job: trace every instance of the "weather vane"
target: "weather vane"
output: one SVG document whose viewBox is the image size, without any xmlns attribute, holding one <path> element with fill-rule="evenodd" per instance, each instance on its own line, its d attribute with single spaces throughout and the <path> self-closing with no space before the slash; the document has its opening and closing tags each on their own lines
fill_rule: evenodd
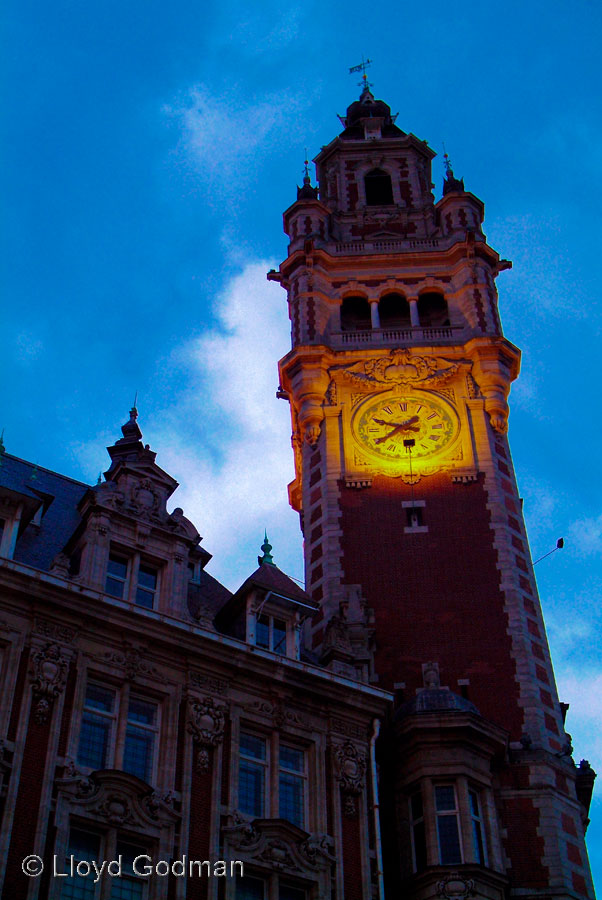
<svg viewBox="0 0 602 900">
<path fill-rule="evenodd" d="M 308 179 L 310 178 L 308 152 L 306 147 L 305 149 L 304 170 L 304 177 Z"/>
<path fill-rule="evenodd" d="M 360 64 L 353 66 L 348 69 L 350 74 L 358 72 L 362 72 L 362 80 L 358 84 L 359 86 L 367 88 L 371 87 L 372 85 L 367 78 L 366 70 L 373 62 L 369 59 L 364 60 L 362 55 L 362 61 Z"/>
</svg>

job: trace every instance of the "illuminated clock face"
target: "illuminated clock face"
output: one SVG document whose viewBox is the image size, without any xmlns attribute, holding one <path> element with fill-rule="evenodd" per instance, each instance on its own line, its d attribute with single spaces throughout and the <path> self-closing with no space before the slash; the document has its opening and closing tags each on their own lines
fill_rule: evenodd
<svg viewBox="0 0 602 900">
<path fill-rule="evenodd" d="M 451 407 L 439 398 L 427 393 L 416 391 L 408 394 L 385 394 L 366 403 L 357 411 L 353 421 L 354 435 L 366 451 L 382 460 L 389 460 L 393 463 L 408 460 L 410 451 L 412 460 L 423 460 L 434 456 L 450 446 L 458 432 L 457 418 Z M 409 448 L 406 442 L 414 440 L 414 444 Z"/>
</svg>

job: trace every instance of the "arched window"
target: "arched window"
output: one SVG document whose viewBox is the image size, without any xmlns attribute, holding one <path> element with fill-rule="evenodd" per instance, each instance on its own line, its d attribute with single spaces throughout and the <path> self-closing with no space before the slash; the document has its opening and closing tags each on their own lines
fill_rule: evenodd
<svg viewBox="0 0 602 900">
<path fill-rule="evenodd" d="M 366 174 L 364 180 L 366 200 L 366 204 L 370 206 L 393 205 L 393 195 L 391 178 L 388 173 L 378 168 L 372 170 Z"/>
<path fill-rule="evenodd" d="M 352 296 L 344 298 L 341 308 L 341 329 L 344 331 L 352 331 L 369 330 L 371 327 L 371 320 L 370 307 L 368 302 L 365 298 L 358 296 Z"/>
<path fill-rule="evenodd" d="M 402 294 L 394 293 L 390 293 L 383 296 L 379 302 L 379 318 L 381 328 L 401 328 L 410 327 L 410 311 L 408 302 Z"/>
<path fill-rule="evenodd" d="M 424 327 L 435 327 L 450 326 L 449 313 L 447 303 L 441 294 L 434 292 L 429 292 L 420 295 L 418 299 L 418 309 L 420 324 Z"/>
</svg>

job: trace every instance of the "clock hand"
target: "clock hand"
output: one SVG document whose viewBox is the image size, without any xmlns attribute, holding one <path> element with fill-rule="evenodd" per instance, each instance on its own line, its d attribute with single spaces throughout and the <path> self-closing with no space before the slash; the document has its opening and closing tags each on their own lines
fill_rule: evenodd
<svg viewBox="0 0 602 900">
<path fill-rule="evenodd" d="M 375 420 L 377 424 L 390 425 L 394 426 L 393 430 L 389 432 L 385 435 L 379 438 L 375 439 L 375 444 L 380 444 L 391 438 L 400 432 L 405 432 L 410 431 L 415 433 L 419 431 L 419 428 L 414 423 L 419 422 L 419 416 L 413 416 L 401 423 L 385 422 L 382 420 Z"/>
</svg>

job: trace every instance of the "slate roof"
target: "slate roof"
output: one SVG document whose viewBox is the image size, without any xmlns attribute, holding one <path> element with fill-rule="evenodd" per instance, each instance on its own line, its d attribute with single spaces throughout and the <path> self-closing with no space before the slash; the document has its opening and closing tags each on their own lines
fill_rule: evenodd
<svg viewBox="0 0 602 900">
<path fill-rule="evenodd" d="M 313 606 L 317 609 L 318 605 L 301 587 L 274 564 L 264 563 L 257 568 L 245 581 L 235 593 L 234 597 L 247 593 L 251 587 L 259 587 L 282 595 L 300 603 Z"/>
<path fill-rule="evenodd" d="M 422 690 L 410 701 L 400 706 L 395 716 L 396 721 L 411 715 L 437 712 L 467 712 L 480 715 L 479 710 L 472 702 L 449 690 L 441 688 L 431 688 Z"/>
<path fill-rule="evenodd" d="M 203 569 L 200 574 L 199 583 L 190 582 L 188 588 L 188 608 L 192 617 L 196 619 L 204 607 L 213 618 L 233 594 L 228 589 Z"/>
<path fill-rule="evenodd" d="M 81 520 L 76 506 L 90 487 L 83 483 L 38 466 L 5 452 L 0 459 L 0 486 L 4 487 L 33 499 L 44 501 L 45 509 L 39 526 L 30 524 L 19 536 L 14 553 L 14 560 L 39 569 L 48 570 L 56 554 L 61 551 Z"/>
</svg>

